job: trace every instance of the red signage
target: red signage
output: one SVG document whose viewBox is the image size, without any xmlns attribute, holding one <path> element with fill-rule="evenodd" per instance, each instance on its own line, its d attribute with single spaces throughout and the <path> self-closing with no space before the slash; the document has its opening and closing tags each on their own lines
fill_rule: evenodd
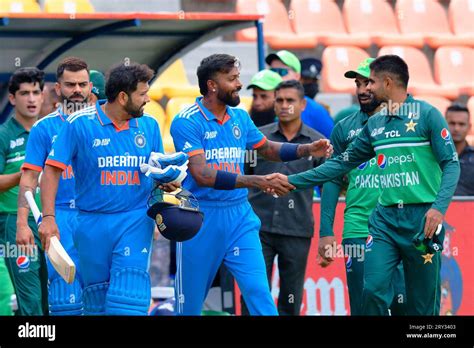
<svg viewBox="0 0 474 348">
<path fill-rule="evenodd" d="M 472 236 L 474 225 L 474 201 L 457 201 L 451 203 L 445 218 L 446 235 L 442 257 L 441 277 L 442 281 L 441 302 L 441 315 L 474 315 L 474 240 Z M 327 268 L 320 267 L 317 262 L 317 250 L 318 238 L 313 238 L 307 266 L 301 315 L 350 315 L 350 309 L 346 279 L 344 257 L 338 258 Z M 343 223 L 343 213 L 345 204 L 341 203 L 337 208 L 334 228 L 337 241 L 341 242 Z M 277 300 L 279 289 L 279 281 L 278 270 L 275 262 L 272 280 L 272 296 Z M 237 314 L 240 314 L 240 293 L 236 286 L 236 302 Z M 320 204 L 316 202 L 313 206 L 314 216 L 319 218 Z M 316 219 L 316 231 L 320 220 Z"/>
</svg>

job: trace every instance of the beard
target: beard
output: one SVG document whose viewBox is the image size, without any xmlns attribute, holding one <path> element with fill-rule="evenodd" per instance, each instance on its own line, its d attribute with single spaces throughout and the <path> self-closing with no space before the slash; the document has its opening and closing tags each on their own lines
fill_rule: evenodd
<svg viewBox="0 0 474 348">
<path fill-rule="evenodd" d="M 132 103 L 130 98 L 124 108 L 127 113 L 133 117 L 131 118 L 138 118 L 143 116 L 144 112 L 144 106 L 147 104 L 145 103 L 138 107 L 138 106 Z"/>
<path fill-rule="evenodd" d="M 78 111 L 88 106 L 88 97 L 86 97 L 79 93 L 75 94 L 74 94 L 69 97 L 67 97 L 63 95 L 61 97 L 64 110 L 66 110 L 70 114 Z M 78 97 L 83 99 L 81 101 L 73 100 L 71 99 L 74 98 L 78 98 Z"/>
<path fill-rule="evenodd" d="M 216 98 L 226 105 L 233 107 L 239 106 L 240 102 L 240 98 L 239 96 L 235 97 L 232 95 L 235 91 L 236 92 L 240 91 L 240 88 L 226 93 L 223 91 L 219 90 Z"/>
<path fill-rule="evenodd" d="M 359 96 L 358 97 L 361 110 L 366 113 L 370 113 L 377 109 L 380 106 L 381 102 L 381 101 L 376 99 L 374 95 L 372 95 L 372 98 L 370 102 L 368 103 L 361 103 Z"/>
<path fill-rule="evenodd" d="M 273 108 L 270 109 L 261 111 L 257 111 L 253 109 L 250 110 L 250 115 L 254 123 L 257 127 L 259 127 L 272 123 L 276 122 L 275 121 L 276 116 Z"/>
<path fill-rule="evenodd" d="M 318 94 L 319 90 L 319 84 L 317 83 L 313 83 L 313 82 L 311 83 L 303 84 L 304 92 L 305 96 L 309 97 L 310 99 L 314 99 L 317 94 Z"/>
</svg>

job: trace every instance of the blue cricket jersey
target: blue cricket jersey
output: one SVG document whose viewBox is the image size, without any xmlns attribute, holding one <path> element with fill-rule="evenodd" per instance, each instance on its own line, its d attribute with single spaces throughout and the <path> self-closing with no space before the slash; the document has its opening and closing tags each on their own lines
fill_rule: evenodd
<svg viewBox="0 0 474 348">
<path fill-rule="evenodd" d="M 37 121 L 32 127 L 27 144 L 25 161 L 22 167 L 28 169 L 40 172 L 42 171 L 46 160 L 56 138 L 60 130 L 66 122 L 67 117 L 60 106 L 58 109 Z M 74 185 L 75 187 L 74 174 L 71 165 L 68 165 L 63 172 L 60 180 L 56 197 L 56 206 L 66 206 L 70 208 L 75 208 L 75 194 Z"/>
<path fill-rule="evenodd" d="M 257 128 L 246 111 L 239 108 L 226 107 L 226 115 L 221 123 L 202 103 L 202 97 L 198 97 L 193 105 L 180 112 L 173 120 L 170 131 L 177 151 L 183 151 L 191 157 L 198 154 L 205 154 L 207 164 L 210 168 L 244 175 L 244 163 L 245 159 L 256 161 L 256 153 L 247 150 L 257 149 L 265 143 L 266 138 Z M 208 187 L 200 187 L 188 171 L 188 175 L 183 183 L 183 187 L 192 192 L 198 200 L 209 201 L 226 201 L 239 200 L 248 196 L 248 189 L 218 190 Z"/>
<path fill-rule="evenodd" d="M 305 96 L 307 103 L 305 110 L 301 113 L 301 119 L 303 123 L 319 132 L 329 139 L 333 128 L 334 128 L 334 122 L 328 111 L 323 106 L 312 99 Z"/>
<path fill-rule="evenodd" d="M 47 159 L 46 164 L 65 169 L 70 162 L 74 170 L 76 183 L 76 207 L 82 211 L 102 213 L 117 213 L 146 207 L 147 199 L 153 187 L 153 182 L 151 178 L 145 176 L 140 170 L 140 164 L 147 163 L 151 151 L 164 153 L 158 122 L 152 117 L 146 114 L 142 117 L 129 120 L 120 130 L 102 110 L 98 102 L 95 106 L 88 107 L 69 116 L 59 134 Z"/>
</svg>

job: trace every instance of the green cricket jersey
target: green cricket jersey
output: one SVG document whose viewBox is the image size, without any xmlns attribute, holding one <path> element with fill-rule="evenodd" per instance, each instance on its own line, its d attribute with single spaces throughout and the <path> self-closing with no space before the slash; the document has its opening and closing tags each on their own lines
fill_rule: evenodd
<svg viewBox="0 0 474 348">
<path fill-rule="evenodd" d="M 370 183 L 379 181 L 377 177 L 379 172 L 375 157 L 347 173 L 348 183 L 348 187 L 346 197 L 346 205 L 344 213 L 344 221 L 343 238 L 366 238 L 368 234 L 368 218 L 373 209 L 376 205 L 379 194 L 379 190 Z M 359 110 L 336 124 L 331 135 L 331 142 L 334 148 L 334 152 L 333 157 L 337 157 L 343 153 L 362 130 L 369 118 L 369 115 Z M 342 175 L 334 180 L 324 183 L 321 204 L 320 237 L 334 235 L 333 231 L 334 215 L 341 188 L 343 186 Z"/>
<path fill-rule="evenodd" d="M 23 163 L 25 158 L 26 145 L 29 134 L 24 128 L 16 119 L 12 117 L 1 125 L 0 126 L 0 174 L 11 174 L 20 172 Z M 0 193 L 0 212 L 3 213 L 17 214 L 18 185 L 8 190 Z"/>
<path fill-rule="evenodd" d="M 379 176 L 367 175 L 360 181 L 355 183 L 356 187 L 371 187 L 378 188 L 380 193 L 378 201 L 383 206 L 424 203 L 433 203 L 432 207 L 444 214 L 447 209 L 455 190 L 459 176 L 460 170 L 457 154 L 449 132 L 447 124 L 440 112 L 428 103 L 414 99 L 409 95 L 396 114 L 386 115 L 386 109 L 371 117 L 360 133 L 347 150 L 337 157 L 327 161 L 322 165 L 314 169 L 301 173 L 288 176 L 289 182 L 299 189 L 313 187 L 335 178 L 345 173 L 376 156 L 376 164 L 380 169 Z"/>
</svg>

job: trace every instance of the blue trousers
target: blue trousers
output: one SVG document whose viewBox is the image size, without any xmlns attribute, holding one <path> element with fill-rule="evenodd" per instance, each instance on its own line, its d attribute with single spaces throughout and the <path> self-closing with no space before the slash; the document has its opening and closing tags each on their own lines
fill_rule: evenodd
<svg viewBox="0 0 474 348">
<path fill-rule="evenodd" d="M 236 279 L 251 315 L 279 315 L 271 295 L 268 283 L 265 264 L 259 237 L 260 222 L 246 198 L 237 202 L 200 202 L 200 207 L 204 214 L 204 220 L 202 228 L 194 238 L 188 241 L 177 244 L 176 256 L 177 260 L 177 272 L 175 282 L 176 303 L 175 307 L 178 315 L 200 315 L 204 301 L 219 267 L 223 261 L 227 267 Z"/>
<path fill-rule="evenodd" d="M 146 209 L 138 209 L 132 211 L 110 214 L 79 212 L 77 221 L 78 225 L 75 235 L 75 242 L 79 255 L 85 294 L 84 299 L 85 314 L 91 314 L 146 315 L 150 303 L 151 291 L 148 271 L 150 259 L 154 226 L 154 221 L 146 215 Z"/>
<path fill-rule="evenodd" d="M 77 225 L 77 210 L 62 206 L 56 206 L 56 221 L 60 234 L 60 242 L 75 264 L 76 266 L 76 274 L 75 281 L 71 284 L 67 284 L 56 271 L 47 257 L 48 277 L 49 284 L 48 289 L 49 310 L 51 315 L 82 315 L 82 281 L 79 260 L 79 256 L 73 241 L 74 235 Z"/>
</svg>

